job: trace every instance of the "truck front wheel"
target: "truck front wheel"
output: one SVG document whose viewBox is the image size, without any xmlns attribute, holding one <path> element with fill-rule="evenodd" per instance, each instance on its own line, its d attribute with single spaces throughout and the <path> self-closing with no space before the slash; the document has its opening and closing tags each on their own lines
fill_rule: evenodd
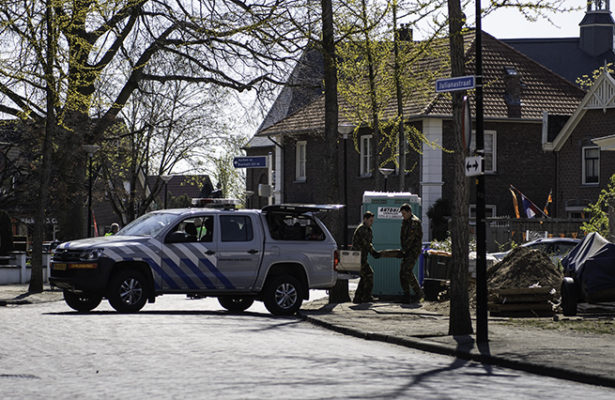
<svg viewBox="0 0 615 400">
<path fill-rule="evenodd" d="M 114 275 L 111 280 L 108 290 L 108 298 L 109 302 L 114 309 L 121 313 L 131 313 L 138 312 L 145 304 L 148 298 L 146 278 L 139 271 L 133 270 L 124 270 Z"/>
<path fill-rule="evenodd" d="M 289 275 L 283 275 L 275 277 L 269 281 L 265 287 L 263 295 L 263 299 L 265 306 L 269 312 L 275 315 L 293 315 L 298 311 L 302 304 L 301 285 L 299 280 L 293 276 Z"/>
</svg>

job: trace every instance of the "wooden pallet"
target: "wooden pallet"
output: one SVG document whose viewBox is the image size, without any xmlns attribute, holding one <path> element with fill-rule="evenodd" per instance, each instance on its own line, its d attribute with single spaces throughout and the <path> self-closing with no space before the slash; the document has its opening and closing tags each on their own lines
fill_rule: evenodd
<svg viewBox="0 0 615 400">
<path fill-rule="evenodd" d="M 547 316 L 553 314 L 553 307 L 550 301 L 554 299 L 550 288 L 504 288 L 491 291 L 489 298 L 488 309 L 493 316 Z"/>
</svg>

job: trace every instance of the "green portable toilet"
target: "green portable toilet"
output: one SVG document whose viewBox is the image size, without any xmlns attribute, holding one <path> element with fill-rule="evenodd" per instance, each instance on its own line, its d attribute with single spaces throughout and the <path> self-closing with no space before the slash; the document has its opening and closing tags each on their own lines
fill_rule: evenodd
<svg viewBox="0 0 615 400">
<path fill-rule="evenodd" d="M 373 245 L 377 250 L 394 249 L 400 249 L 400 235 L 402 216 L 399 210 L 402 204 L 406 203 L 410 204 L 413 213 L 420 218 L 421 214 L 421 200 L 418 195 L 407 192 L 375 192 L 367 191 L 363 193 L 362 212 L 370 211 L 376 216 L 372 227 L 373 233 Z M 404 294 L 399 281 L 399 274 L 401 259 L 395 258 L 383 258 L 375 259 L 370 255 L 367 260 L 374 270 L 374 281 L 373 296 L 400 296 Z M 415 276 L 419 276 L 418 272 L 419 260 L 413 268 Z"/>
</svg>

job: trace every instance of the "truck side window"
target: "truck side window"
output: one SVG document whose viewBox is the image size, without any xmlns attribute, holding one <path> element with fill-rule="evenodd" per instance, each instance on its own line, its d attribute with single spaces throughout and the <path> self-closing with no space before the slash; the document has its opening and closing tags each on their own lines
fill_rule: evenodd
<svg viewBox="0 0 615 400">
<path fill-rule="evenodd" d="M 324 240 L 325 236 L 321 229 L 314 220 L 307 216 L 301 215 L 289 215 L 272 213 L 268 215 L 268 221 L 271 237 L 276 240 L 298 241 L 309 240 Z"/>
<path fill-rule="evenodd" d="M 220 217 L 221 227 L 221 238 L 222 242 L 228 242 L 249 241 L 253 240 L 253 229 L 251 220 L 249 216 L 233 215 L 224 215 Z"/>
<path fill-rule="evenodd" d="M 213 234 L 214 224 L 213 217 L 211 216 L 207 216 L 203 218 L 203 223 L 201 227 L 200 228 L 200 237 L 199 241 L 204 242 L 212 242 L 213 240 Z"/>
</svg>

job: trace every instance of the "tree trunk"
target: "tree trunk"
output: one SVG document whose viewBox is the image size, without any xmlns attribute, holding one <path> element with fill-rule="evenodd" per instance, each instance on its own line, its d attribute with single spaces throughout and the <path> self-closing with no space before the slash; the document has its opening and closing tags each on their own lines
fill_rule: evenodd
<svg viewBox="0 0 615 400">
<path fill-rule="evenodd" d="M 340 202 L 339 175 L 338 161 L 340 158 L 338 140 L 338 107 L 336 53 L 335 48 L 333 24 L 332 0 L 322 0 L 322 13 L 323 35 L 324 80 L 325 92 L 325 141 L 327 144 L 327 153 L 324 160 L 323 171 L 330 174 L 326 197 L 327 201 L 331 203 Z"/>
<path fill-rule="evenodd" d="M 473 332 L 469 308 L 468 281 L 468 246 L 469 242 L 468 231 L 468 206 L 469 192 L 464 170 L 464 163 L 466 152 L 462 137 L 462 104 L 464 92 L 453 92 L 454 152 L 454 180 L 455 184 L 452 228 L 452 261 L 451 276 L 449 330 L 449 335 L 465 335 Z M 459 0 L 448 0 L 450 35 L 449 39 L 450 47 L 451 69 L 452 76 L 464 76 L 464 55 L 463 38 L 461 32 L 463 25 L 463 17 Z"/>
<path fill-rule="evenodd" d="M 48 34 L 47 41 L 47 56 L 45 69 L 46 91 L 46 111 L 47 113 L 42 145 L 42 165 L 40 170 L 39 181 L 40 184 L 37 208 L 34 218 L 33 239 L 33 244 L 31 264 L 31 276 L 28 291 L 32 293 L 38 293 L 43 291 L 43 278 L 42 247 L 44 239 L 46 223 L 46 210 L 49 194 L 49 185 L 51 173 L 52 141 L 54 135 L 56 122 L 55 113 L 55 80 L 53 75 L 53 71 L 55 48 L 55 40 L 53 26 L 52 8 L 48 5 L 45 16 Z"/>
<path fill-rule="evenodd" d="M 399 170 L 399 192 L 405 192 L 406 152 L 406 141 L 404 129 L 403 97 L 401 79 L 401 69 L 399 53 L 400 36 L 397 27 L 397 1 L 394 1 L 392 6 L 393 8 L 393 22 L 394 44 L 394 68 L 397 104 L 397 116 L 399 120 L 398 125 L 398 131 Z"/>
<path fill-rule="evenodd" d="M 380 142 L 381 138 L 380 127 L 380 123 L 378 115 L 378 106 L 376 90 L 376 74 L 374 70 L 374 62 L 368 28 L 369 22 L 367 12 L 367 5 L 366 0 L 362 0 L 362 13 L 366 52 L 366 56 L 368 68 L 368 74 L 370 93 L 370 99 L 372 115 L 372 125 L 373 135 L 372 140 L 373 152 L 372 157 L 374 161 L 372 168 L 375 184 L 374 190 L 383 191 L 383 178 L 378 169 L 381 165 L 381 149 Z"/>
<path fill-rule="evenodd" d="M 322 16 L 323 38 L 322 46 L 323 50 L 325 98 L 325 141 L 327 145 L 327 152 L 324 162 L 324 171 L 330 174 L 330 185 L 328 185 L 327 202 L 332 203 L 337 202 L 341 203 L 339 185 L 339 162 L 338 133 L 337 72 L 335 51 L 332 0 L 321 0 Z M 348 280 L 338 280 L 335 286 L 329 290 L 329 303 L 349 302 Z M 343 229 L 347 229 L 343 224 L 343 218 L 336 213 L 333 234 L 339 244 L 343 237 Z"/>
</svg>

